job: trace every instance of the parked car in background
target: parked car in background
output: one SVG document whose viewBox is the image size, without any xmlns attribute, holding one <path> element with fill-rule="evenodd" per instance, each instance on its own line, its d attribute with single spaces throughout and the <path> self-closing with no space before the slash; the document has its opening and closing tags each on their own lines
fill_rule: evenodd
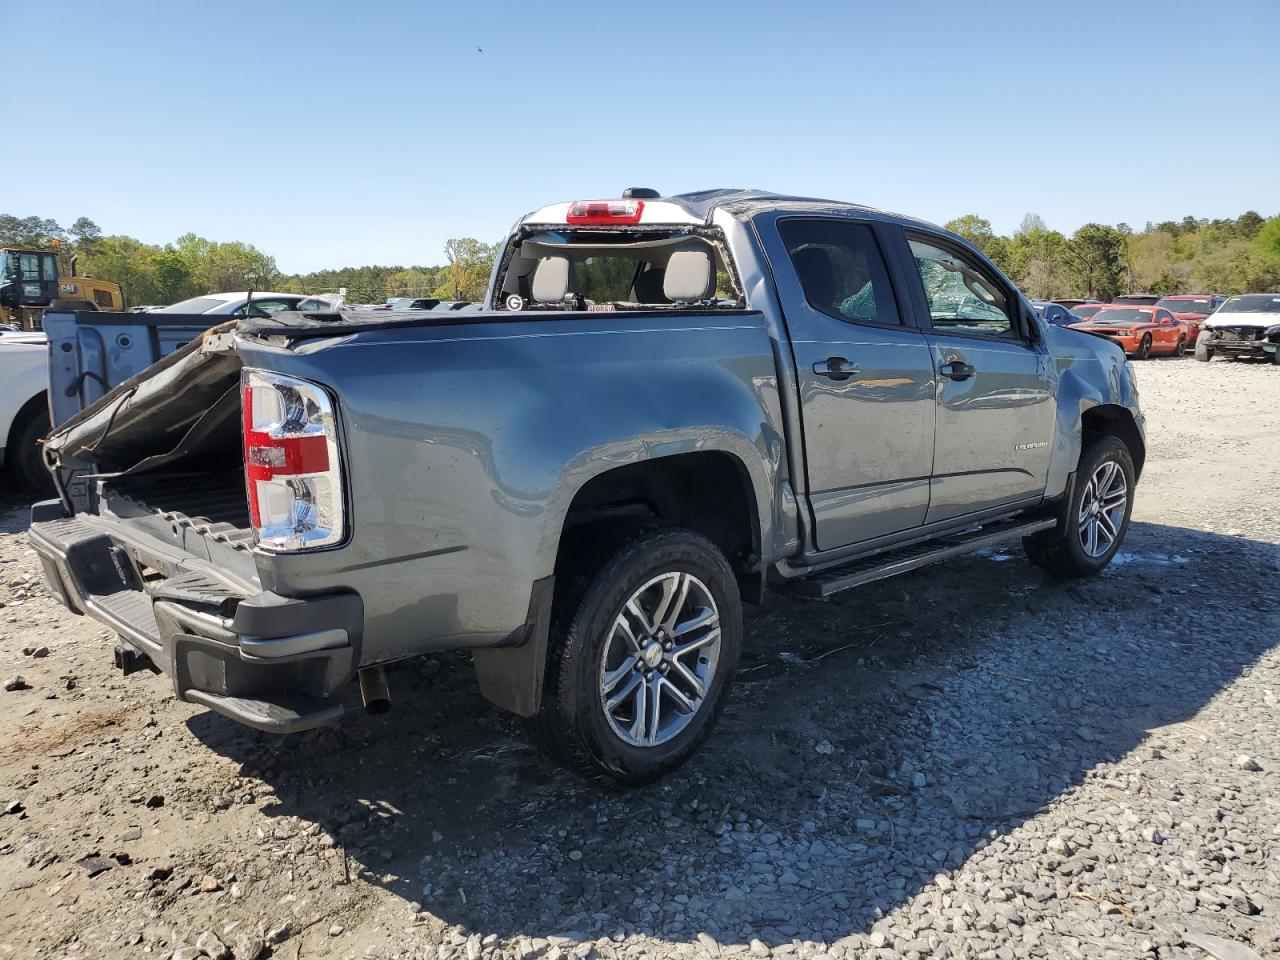
<svg viewBox="0 0 1280 960">
<path fill-rule="evenodd" d="M 1068 309 L 1055 301 L 1031 300 L 1031 304 L 1045 321 L 1055 326 L 1068 326 L 1072 323 L 1077 322 L 1078 318 Z"/>
<path fill-rule="evenodd" d="M 1105 304 L 1094 302 L 1077 305 L 1071 309 L 1072 314 L 1079 319 L 1087 319 L 1091 318 L 1100 310 L 1105 306 Z"/>
<path fill-rule="evenodd" d="M 1078 299 L 1069 299 L 1056 299 L 1051 301 L 1074 311 L 1077 306 L 1095 304 L 1099 304 L 1102 302 L 1092 298 Z"/>
<path fill-rule="evenodd" d="M 160 305 L 138 305 L 130 308 L 128 312 L 135 313 L 145 313 L 154 312 L 158 310 L 163 309 L 164 305 Z"/>
<path fill-rule="evenodd" d="M 1155 305 L 1170 310 L 1178 320 L 1184 322 L 1188 328 L 1191 346 L 1197 342 L 1203 322 L 1225 302 L 1227 297 L 1223 295 L 1206 294 L 1166 295 Z"/>
<path fill-rule="evenodd" d="M 1233 296 L 1227 299 L 1218 310 L 1203 323 L 1195 354 L 1197 360 L 1206 361 L 1219 354 L 1234 359 L 1245 358 L 1270 359 L 1273 363 L 1280 364 L 1280 293 L 1257 293 Z"/>
<path fill-rule="evenodd" d="M 21 487 L 45 491 L 52 488 L 40 457 L 38 442 L 48 432 L 50 424 L 47 391 L 49 372 L 48 339 L 42 331 L 0 331 L 0 382 L 4 385 L 0 395 L 0 489 L 11 489 L 13 480 Z"/>
<path fill-rule="evenodd" d="M 1184 354 L 1190 342 L 1186 326 L 1175 319 L 1169 310 L 1152 306 L 1130 306 L 1110 304 L 1099 309 L 1090 320 L 1071 325 L 1072 329 L 1106 337 L 1116 343 L 1132 358 L 1142 360 L 1154 354 Z"/>
<path fill-rule="evenodd" d="M 249 292 L 245 291 L 203 295 L 152 311 L 158 313 L 226 315 L 235 317 L 252 316 L 264 316 L 283 311 L 329 311 L 335 306 L 332 300 L 321 297 L 265 292 Z"/>
<path fill-rule="evenodd" d="M 1161 299 L 1160 295 L 1151 293 L 1134 293 L 1117 296 L 1113 300 L 1112 305 L 1138 306 L 1150 306 L 1154 305 Z"/>
</svg>

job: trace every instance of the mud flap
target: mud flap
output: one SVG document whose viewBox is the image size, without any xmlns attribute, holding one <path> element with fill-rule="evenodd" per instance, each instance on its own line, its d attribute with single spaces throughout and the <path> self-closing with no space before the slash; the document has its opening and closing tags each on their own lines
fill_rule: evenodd
<svg viewBox="0 0 1280 960">
<path fill-rule="evenodd" d="M 509 645 L 475 649 L 473 657 L 481 693 L 500 708 L 524 717 L 534 717 L 540 707 L 546 664 L 551 610 L 555 576 L 536 581 L 533 585 L 526 624 L 513 634 Z"/>
</svg>

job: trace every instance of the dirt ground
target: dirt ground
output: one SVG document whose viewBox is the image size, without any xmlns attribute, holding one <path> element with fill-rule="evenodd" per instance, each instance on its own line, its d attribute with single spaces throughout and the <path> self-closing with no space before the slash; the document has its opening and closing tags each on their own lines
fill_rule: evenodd
<svg viewBox="0 0 1280 960">
<path fill-rule="evenodd" d="M 716 733 L 696 759 L 662 784 L 630 792 L 593 789 L 540 759 L 519 724 L 482 700 L 465 657 L 409 662 L 390 671 L 394 710 L 286 739 L 262 735 L 173 697 L 169 680 L 148 674 L 123 678 L 111 668 L 111 634 L 51 600 L 24 537 L 25 509 L 12 495 L 0 502 L 0 678 L 22 689 L 0 691 L 0 958 L 225 956 L 426 958 L 747 955 L 865 957 L 1200 957 L 1203 934 L 1280 956 L 1280 607 L 1280 370 L 1268 365 L 1171 359 L 1136 364 L 1151 446 L 1124 552 L 1100 579 L 1067 585 L 1047 579 L 1013 548 L 976 555 L 821 602 L 789 601 L 751 615 L 741 679 Z"/>
</svg>

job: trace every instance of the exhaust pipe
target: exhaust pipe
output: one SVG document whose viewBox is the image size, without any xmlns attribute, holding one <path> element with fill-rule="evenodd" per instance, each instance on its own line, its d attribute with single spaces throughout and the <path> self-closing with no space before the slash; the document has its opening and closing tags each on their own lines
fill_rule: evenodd
<svg viewBox="0 0 1280 960">
<path fill-rule="evenodd" d="M 390 694 L 385 671 L 380 665 L 359 670 L 358 675 L 358 682 L 363 703 L 367 713 L 371 715 L 379 715 L 388 711 L 391 706 Z"/>
</svg>

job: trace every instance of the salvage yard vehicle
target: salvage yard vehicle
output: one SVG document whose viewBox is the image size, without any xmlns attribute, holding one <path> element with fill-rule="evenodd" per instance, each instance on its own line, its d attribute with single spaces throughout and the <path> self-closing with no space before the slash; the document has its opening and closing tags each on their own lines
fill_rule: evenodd
<svg viewBox="0 0 1280 960">
<path fill-rule="evenodd" d="M 1233 359 L 1249 358 L 1270 360 L 1280 366 L 1280 293 L 1256 293 L 1230 297 L 1202 326 L 1195 353 L 1196 359 L 1206 362 L 1219 355 Z"/>
<path fill-rule="evenodd" d="M 1120 346 L 1126 354 L 1143 361 L 1154 354 L 1184 355 L 1191 337 L 1186 324 L 1177 320 L 1169 310 L 1151 306 L 1132 307 L 1112 304 L 1097 310 L 1090 319 L 1070 325 L 1072 329 L 1108 338 Z"/>
<path fill-rule="evenodd" d="M 267 315 L 277 312 L 298 310 L 305 311 L 327 310 L 332 308 L 332 302 L 327 298 L 268 292 L 245 291 L 205 294 L 168 306 L 155 309 L 154 313 L 200 314 L 230 316 Z"/>
<path fill-rule="evenodd" d="M 70 258 L 69 268 L 64 271 L 57 250 L 46 251 L 0 247 L 0 323 L 11 323 L 21 329 L 40 330 L 43 314 L 47 309 L 66 310 L 98 310 L 119 311 L 125 308 L 123 291 L 119 284 L 77 275 L 75 255 Z"/>
<path fill-rule="evenodd" d="M 50 490 L 49 478 L 40 456 L 37 442 L 48 432 L 50 423 L 47 390 L 49 361 L 47 339 L 44 333 L 36 331 L 0 332 L 0 382 L 4 385 L 0 392 L 0 471 L 0 491 L 17 487 Z"/>
<path fill-rule="evenodd" d="M 91 614 L 120 634 L 115 656 L 126 671 L 150 665 L 170 675 L 177 696 L 263 730 L 293 732 L 339 720 L 355 680 L 368 710 L 390 706 L 387 662 L 443 650 L 471 650 L 482 694 L 525 718 L 551 752 L 586 777 L 634 783 L 655 779 L 686 759 L 710 731 L 733 681 L 744 633 L 741 604 L 785 588 L 816 599 L 1000 542 L 1022 539 L 1029 559 L 1059 577 L 1097 575 L 1123 541 L 1145 455 L 1144 424 L 1130 367 L 1113 342 L 1045 324 L 1008 279 L 972 245 L 939 227 L 850 204 L 728 189 L 669 197 L 632 189 L 622 199 L 555 203 L 520 219 L 500 248 L 482 311 L 349 310 L 245 317 L 219 326 L 59 424 L 45 450 L 60 495 L 33 508 L 30 537 L 52 589 L 72 611 Z M 55 394 L 72 374 L 55 371 Z"/>
<path fill-rule="evenodd" d="M 1197 341 L 1204 321 L 1226 301 L 1226 296 L 1214 294 L 1185 294 L 1165 296 L 1158 301 L 1156 306 L 1170 310 L 1176 319 L 1185 323 L 1188 331 L 1190 346 L 1194 346 Z"/>
</svg>

